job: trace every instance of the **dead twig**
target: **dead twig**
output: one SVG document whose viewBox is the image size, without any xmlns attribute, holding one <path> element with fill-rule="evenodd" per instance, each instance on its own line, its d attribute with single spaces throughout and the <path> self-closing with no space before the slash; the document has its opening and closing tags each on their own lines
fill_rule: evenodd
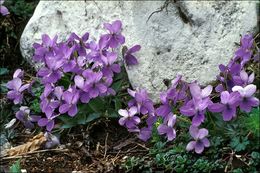
<svg viewBox="0 0 260 173">
<path fill-rule="evenodd" d="M 146 152 L 148 151 L 146 150 L 137 150 L 131 151 L 132 150 L 128 151 L 121 151 L 120 154 L 124 154 L 133 153 Z M 115 152 L 111 151 L 112 152 L 107 152 L 107 154 L 116 154 L 119 152 Z"/>
<path fill-rule="evenodd" d="M 26 155 L 23 156 L 11 156 L 3 158 L 0 158 L 0 163 L 4 163 L 6 161 L 14 159 L 17 159 L 28 158 L 32 156 Z"/>
<path fill-rule="evenodd" d="M 105 143 L 105 151 L 103 159 L 104 157 L 105 159 L 107 152 L 107 141 L 109 133 L 106 134 Z"/>
<path fill-rule="evenodd" d="M 228 154 L 230 155 L 229 158 L 227 165 L 225 167 L 224 172 L 228 172 L 228 168 L 230 165 L 232 169 L 232 164 L 233 158 L 235 154 L 235 153 L 232 149 L 232 152 Z"/>
<path fill-rule="evenodd" d="M 119 158 L 118 155 L 120 154 L 121 150 L 119 150 L 115 157 L 112 159 L 110 160 L 112 160 L 112 164 L 115 165 L 115 161 Z"/>
<path fill-rule="evenodd" d="M 153 12 L 149 15 L 147 20 L 146 23 L 148 23 L 148 22 L 153 15 L 157 13 L 162 12 L 165 8 L 167 12 L 168 10 L 167 9 L 168 5 L 173 1 L 171 0 L 166 0 L 162 6 L 157 10 Z"/>
<path fill-rule="evenodd" d="M 135 143 L 146 150 L 148 150 L 150 149 L 145 146 L 139 143 Z"/>
<path fill-rule="evenodd" d="M 18 159 L 17 158 L 29 157 L 31 157 L 27 155 L 34 154 L 48 152 L 52 151 L 59 152 L 65 152 L 70 150 L 66 149 L 46 149 L 44 150 L 39 150 L 26 153 L 20 154 L 20 155 L 5 157 L 1 158 L 1 160 Z"/>
<path fill-rule="evenodd" d="M 121 150 L 122 148 L 127 146 L 133 143 L 134 143 L 134 141 L 138 138 L 134 137 L 136 138 L 130 138 L 122 142 L 118 145 L 113 147 L 114 150 Z"/>
</svg>

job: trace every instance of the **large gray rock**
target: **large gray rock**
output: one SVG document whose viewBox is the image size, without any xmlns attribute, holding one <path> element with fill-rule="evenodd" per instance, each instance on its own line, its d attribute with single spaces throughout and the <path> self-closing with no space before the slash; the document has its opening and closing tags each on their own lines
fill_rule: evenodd
<svg viewBox="0 0 260 173">
<path fill-rule="evenodd" d="M 76 1 L 72 2 L 60 1 L 41 1 L 38 5 L 33 16 L 27 25 L 21 38 L 21 48 L 23 56 L 31 63 L 32 53 L 32 43 L 39 42 L 42 34 L 46 33 L 52 36 L 58 33 L 60 40 L 64 40 L 72 32 L 82 34 L 88 31 L 96 38 L 103 31 L 102 22 L 110 22 L 117 19 L 122 20 L 124 27 L 124 34 L 126 38 L 127 45 L 140 44 L 142 47 L 141 51 L 137 54 L 139 59 L 139 65 L 127 69 L 130 81 L 133 87 L 146 88 L 156 101 L 160 91 L 166 89 L 163 83 L 163 79 L 172 79 L 178 74 L 182 74 L 187 81 L 197 80 L 202 84 L 206 84 L 214 80 L 218 72 L 218 64 L 222 63 L 226 64 L 232 57 L 236 47 L 235 42 L 239 42 L 240 34 L 244 34 L 248 32 L 254 32 L 257 27 L 257 2 L 243 1 L 220 2 L 208 1 L 199 2 L 193 1 L 180 2 L 177 4 L 171 3 L 160 12 L 152 13 L 164 5 L 164 1 L 145 1 L 141 2 L 135 1 L 85 1 Z"/>
</svg>

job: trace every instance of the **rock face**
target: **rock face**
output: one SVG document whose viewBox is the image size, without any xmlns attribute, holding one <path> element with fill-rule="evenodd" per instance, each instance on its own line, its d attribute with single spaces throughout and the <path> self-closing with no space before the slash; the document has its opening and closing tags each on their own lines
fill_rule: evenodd
<svg viewBox="0 0 260 173">
<path fill-rule="evenodd" d="M 152 96 L 154 100 L 158 100 L 159 92 L 167 88 L 163 84 L 163 79 L 172 79 L 178 74 L 182 74 L 187 81 L 197 80 L 202 84 L 206 84 L 211 81 L 215 80 L 215 77 L 218 73 L 218 64 L 222 63 L 226 64 L 232 56 L 236 47 L 235 42 L 239 43 L 240 34 L 257 31 L 257 6 L 256 2 L 233 1 L 229 2 L 206 1 L 200 2 L 190 1 L 174 3 L 170 3 L 166 6 L 163 1 L 120 1 L 76 1 L 72 2 L 62 1 L 41 1 L 38 5 L 33 16 L 27 25 L 21 38 L 21 48 L 23 56 L 31 63 L 32 53 L 32 43 L 39 42 L 42 34 L 46 33 L 52 36 L 58 34 L 60 40 L 64 40 L 72 31 L 80 35 L 88 31 L 92 35 L 97 36 L 101 33 L 104 33 L 102 22 L 110 22 L 117 19 L 122 20 L 124 29 L 123 33 L 126 38 L 127 45 L 140 44 L 142 48 L 138 55 L 139 65 L 127 69 L 130 81 L 133 87 L 145 88 Z M 156 12 L 162 6 L 166 7 L 162 11 Z"/>
</svg>

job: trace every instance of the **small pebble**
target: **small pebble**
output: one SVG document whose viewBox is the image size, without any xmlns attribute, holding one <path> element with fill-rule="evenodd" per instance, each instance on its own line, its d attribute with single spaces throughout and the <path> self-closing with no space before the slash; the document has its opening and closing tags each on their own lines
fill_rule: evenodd
<svg viewBox="0 0 260 173">
<path fill-rule="evenodd" d="M 24 169 L 19 170 L 22 172 L 20 173 L 27 173 L 27 171 L 28 170 Z"/>
</svg>

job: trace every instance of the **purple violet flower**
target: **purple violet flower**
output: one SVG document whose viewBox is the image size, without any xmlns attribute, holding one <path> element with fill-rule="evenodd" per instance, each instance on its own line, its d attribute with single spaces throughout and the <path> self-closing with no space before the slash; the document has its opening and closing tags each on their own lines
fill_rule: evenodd
<svg viewBox="0 0 260 173">
<path fill-rule="evenodd" d="M 92 68 L 95 68 L 101 66 L 102 68 L 103 64 L 102 57 L 105 56 L 107 56 L 108 50 L 107 51 L 108 45 L 108 38 L 104 37 L 101 37 L 99 40 L 98 44 L 93 41 L 89 43 L 90 52 L 88 53 L 87 58 L 89 62 L 89 63 L 93 63 Z"/>
<path fill-rule="evenodd" d="M 117 54 L 113 52 L 114 53 L 108 53 L 107 56 L 101 56 L 101 58 L 104 64 L 104 66 L 102 70 L 103 75 L 107 77 L 113 77 L 114 75 L 114 73 L 120 73 L 121 69 L 120 70 L 120 66 L 119 64 L 115 64 L 115 62 L 117 58 Z"/>
<path fill-rule="evenodd" d="M 191 84 L 190 85 L 190 92 L 192 96 L 192 100 L 189 101 L 184 105 L 180 108 L 180 112 L 184 115 L 189 117 L 193 116 L 192 121 L 192 125 L 197 126 L 199 126 L 203 121 L 204 123 L 205 116 L 205 112 L 208 105 L 212 103 L 209 97 L 209 96 L 212 91 L 212 86 L 210 85 L 205 88 L 202 91 L 200 88 L 197 83 L 193 83 Z"/>
<path fill-rule="evenodd" d="M 210 142 L 209 141 L 206 137 L 208 134 L 208 130 L 204 128 L 200 129 L 198 127 L 194 126 L 190 126 L 189 131 L 190 135 L 194 138 L 194 141 L 190 141 L 187 146 L 186 149 L 188 151 L 194 150 L 195 148 L 195 152 L 198 154 L 201 154 L 203 151 L 205 147 L 209 147 L 210 146 Z"/>
<path fill-rule="evenodd" d="M 77 103 L 79 99 L 80 96 L 79 95 L 80 92 L 74 87 L 70 87 L 67 91 L 64 92 L 62 97 L 65 102 L 65 103 L 60 106 L 59 108 L 59 112 L 63 114 L 67 112 L 68 112 L 68 116 L 69 115 L 72 117 L 76 115 L 78 111 L 77 108 Z"/>
<path fill-rule="evenodd" d="M 252 51 L 251 49 L 253 45 L 253 40 L 254 42 L 253 36 L 251 34 L 247 34 L 242 37 L 240 41 L 241 45 L 241 46 L 235 53 L 236 56 L 242 59 L 241 64 L 243 67 L 245 63 L 249 61 L 252 55 Z"/>
<path fill-rule="evenodd" d="M 152 135 L 152 131 L 154 123 L 157 121 L 157 117 L 154 113 L 150 113 L 150 115 L 149 113 L 147 118 L 146 116 L 146 121 L 147 127 L 144 127 L 139 130 L 139 136 L 138 134 L 139 139 L 143 140 L 144 141 L 148 141 L 146 140 L 150 139 L 151 135 Z"/>
<path fill-rule="evenodd" d="M 75 51 L 76 49 L 80 57 L 81 56 L 86 56 L 86 48 L 88 48 L 88 46 L 87 42 L 89 38 L 89 34 L 87 31 L 81 38 L 77 35 L 74 33 L 71 34 L 68 40 L 68 45 L 70 45 L 70 43 L 76 40 L 80 43 L 76 43 L 75 45 L 76 45 Z"/>
<path fill-rule="evenodd" d="M 107 92 L 107 86 L 101 81 L 102 77 L 103 77 L 102 72 L 92 72 L 94 71 L 87 69 L 89 70 L 85 70 L 82 74 L 86 79 L 86 80 L 83 86 L 83 91 L 88 92 L 90 98 L 95 98 L 99 95 L 103 94 Z M 77 80 L 75 81 L 77 86 L 80 85 L 81 85 L 82 81 L 81 80 L 79 85 Z"/>
<path fill-rule="evenodd" d="M 16 112 L 16 118 L 22 122 L 26 128 L 30 129 L 34 128 L 34 126 L 33 122 L 37 122 L 40 118 L 40 116 L 30 115 L 30 109 L 26 106 L 21 106 L 18 112 Z"/>
<path fill-rule="evenodd" d="M 127 66 L 136 65 L 138 64 L 138 60 L 137 59 L 133 54 L 133 53 L 138 52 L 141 48 L 141 46 L 140 45 L 136 45 L 126 51 L 124 55 L 124 60 Z"/>
<path fill-rule="evenodd" d="M 0 0 L 0 14 L 2 14 L 4 16 L 10 14 L 8 9 L 4 6 L 3 7 L 4 0 Z"/>
<path fill-rule="evenodd" d="M 28 84 L 22 85 L 22 80 L 19 78 L 14 78 L 13 80 L 9 81 L 6 85 L 7 88 L 11 90 L 12 91 L 8 91 L 7 96 L 8 99 L 13 100 L 14 104 L 18 104 L 22 102 L 23 96 L 23 91 L 24 91 L 30 87 L 30 84 Z"/>
<path fill-rule="evenodd" d="M 171 112 L 169 116 L 168 114 L 168 119 L 166 123 L 160 124 L 157 129 L 159 134 L 162 135 L 162 134 L 166 134 L 167 136 L 168 141 L 173 141 L 171 140 L 175 139 L 176 135 L 176 132 L 174 128 L 172 127 L 175 125 L 176 119 L 176 115 L 173 115 Z"/>
<path fill-rule="evenodd" d="M 121 109 L 117 112 L 122 116 L 119 120 L 119 124 L 122 126 L 126 126 L 129 129 L 137 129 L 137 126 L 136 125 L 140 123 L 141 120 L 140 119 L 138 116 L 134 116 L 136 115 L 138 110 L 137 111 L 137 107 L 131 107 L 129 110 Z"/>
<path fill-rule="evenodd" d="M 172 81 L 172 86 L 165 92 L 161 92 L 160 97 L 160 98 L 162 105 L 158 108 L 156 110 L 156 114 L 159 116 L 166 117 L 170 113 L 173 106 L 178 101 L 184 100 L 186 97 L 186 92 L 185 92 L 187 89 L 186 83 L 185 83 L 182 81 L 181 80 L 182 76 L 181 75 L 177 75 L 177 77 L 173 80 Z M 177 86 L 180 86 L 178 89 Z"/>
<path fill-rule="evenodd" d="M 108 30 L 111 33 L 104 35 L 104 36 L 108 38 L 109 42 L 110 43 L 108 43 L 111 48 L 116 48 L 120 45 L 124 44 L 125 42 L 125 38 L 121 33 L 122 28 L 122 24 L 120 20 L 118 20 L 114 21 L 112 24 L 106 23 L 104 23 L 104 28 Z"/>
<path fill-rule="evenodd" d="M 24 74 L 24 71 L 20 69 L 18 69 L 14 72 L 13 77 L 14 78 L 23 78 Z"/>
<path fill-rule="evenodd" d="M 50 132 L 53 128 L 54 128 L 55 124 L 54 118 L 58 116 L 59 115 L 54 115 L 56 116 L 53 116 L 49 118 L 42 118 L 38 120 L 38 125 L 41 127 L 45 127 L 46 125 L 46 130 Z"/>
<path fill-rule="evenodd" d="M 63 87 L 59 86 L 55 87 L 55 88 L 50 84 L 46 84 L 44 90 L 44 91 L 41 96 L 41 101 L 40 106 L 43 113 L 44 111 L 45 115 L 45 116 L 38 120 L 38 124 L 40 127 L 44 127 L 46 126 L 47 131 L 51 131 L 54 127 L 55 123 L 54 119 L 60 115 L 55 113 L 55 109 L 56 109 L 60 106 L 63 93 Z"/>
<path fill-rule="evenodd" d="M 170 103 L 170 101 L 167 97 L 167 92 L 163 92 L 160 94 L 160 98 L 162 105 L 161 105 L 156 109 L 156 113 L 158 116 L 165 117 L 171 112 L 172 106 Z"/>
<path fill-rule="evenodd" d="M 91 98 L 90 98 L 88 90 L 87 92 L 83 91 L 84 90 L 85 82 L 86 81 L 85 78 L 81 77 L 83 76 L 77 75 L 74 77 L 74 82 L 76 86 L 80 89 L 81 89 L 80 94 L 80 101 L 83 103 L 87 103 L 89 102 Z"/>
<path fill-rule="evenodd" d="M 150 140 L 150 138 L 152 134 L 152 126 L 147 126 L 149 127 L 144 127 L 140 129 L 138 137 L 140 139 L 143 141 L 147 141 L 149 138 Z"/>
<path fill-rule="evenodd" d="M 46 57 L 46 63 L 47 67 L 44 67 L 39 70 L 37 74 L 38 76 L 42 77 L 42 81 L 44 84 L 49 83 L 55 83 L 62 77 L 62 73 L 59 68 L 61 68 L 62 67 L 64 63 L 64 59 L 57 57 Z"/>
<path fill-rule="evenodd" d="M 53 148 L 59 145 L 60 145 L 60 141 L 58 137 L 54 135 L 49 132 L 45 132 L 44 136 L 47 138 L 47 141 L 45 145 L 45 148 L 49 148 L 47 149 Z"/>
<path fill-rule="evenodd" d="M 45 64 L 45 56 L 54 56 L 54 51 L 53 53 L 54 47 L 58 46 L 57 45 L 57 41 L 58 37 L 56 34 L 52 40 L 47 34 L 43 34 L 42 37 L 42 44 L 34 43 L 33 46 L 35 50 L 33 58 L 34 61 L 39 62 L 44 62 Z"/>
<path fill-rule="evenodd" d="M 253 95 L 256 91 L 256 86 L 252 84 L 245 86 L 244 88 L 240 86 L 234 86 L 232 89 L 233 92 L 237 92 L 236 91 L 241 95 L 239 105 L 241 110 L 244 110 L 246 112 L 250 112 L 252 107 L 255 107 L 259 105 L 259 100 L 255 97 L 253 97 Z"/>
<path fill-rule="evenodd" d="M 222 112 L 224 122 L 225 121 L 229 121 L 234 117 L 236 117 L 236 108 L 238 105 L 238 103 L 240 95 L 236 92 L 229 93 L 228 91 L 225 91 L 221 92 L 221 103 L 214 103 L 208 106 L 209 110 L 212 112 Z"/>
<path fill-rule="evenodd" d="M 129 102 L 128 105 L 129 107 L 136 106 L 138 108 L 138 112 L 144 115 L 147 114 L 154 113 L 154 108 L 152 100 L 150 99 L 146 90 L 142 89 L 135 91 L 128 89 L 128 93 L 133 97 L 135 98 Z"/>
<path fill-rule="evenodd" d="M 249 76 L 243 69 L 240 73 L 240 77 L 244 84 L 247 85 L 253 83 L 255 77 L 254 73 L 251 73 Z"/>
<path fill-rule="evenodd" d="M 75 68 L 77 64 L 75 59 L 73 58 L 71 58 L 74 50 L 74 46 L 72 47 L 71 48 L 64 44 L 62 44 L 59 49 L 58 54 L 59 54 L 58 56 L 63 58 L 60 58 L 61 61 L 60 61 L 62 64 L 62 68 L 64 72 L 72 72 L 74 68 Z"/>
<path fill-rule="evenodd" d="M 157 116 L 154 113 L 154 109 L 152 100 L 149 98 L 147 92 L 144 90 L 139 90 L 135 91 L 128 89 L 128 93 L 135 99 L 130 100 L 128 103 L 129 110 L 120 110 L 119 114 L 123 116 L 124 117 L 119 120 L 120 121 L 119 123 L 126 126 L 130 132 L 139 132 L 138 136 L 141 140 L 146 141 L 150 138 L 152 133 L 153 125 L 157 120 Z M 140 129 L 136 126 L 141 122 L 141 119 L 137 116 L 133 115 L 138 114 L 143 117 L 142 118 L 146 119 L 147 126 Z"/>
<path fill-rule="evenodd" d="M 242 83 L 241 78 L 239 76 L 241 69 L 241 65 L 232 60 L 231 60 L 227 66 L 225 66 L 222 64 L 219 65 L 219 68 L 221 72 L 219 76 L 217 76 L 217 78 L 221 83 L 216 87 L 216 91 L 219 92 L 225 91 L 226 89 L 230 92 L 232 91 L 232 87 L 236 85 L 241 85 Z"/>
<path fill-rule="evenodd" d="M 54 89 L 51 84 L 46 84 L 44 90 L 44 91 L 40 97 L 41 101 L 40 103 L 40 107 L 43 113 L 45 113 L 47 118 L 51 118 L 49 117 L 53 116 L 54 110 L 60 106 L 60 104 L 61 96 L 63 92 L 63 88 L 61 87 L 57 87 Z"/>
<path fill-rule="evenodd" d="M 42 45 L 47 48 L 49 49 L 54 47 L 57 43 L 56 44 L 58 37 L 56 34 L 52 40 L 47 34 L 43 34 L 42 37 Z"/>
</svg>

